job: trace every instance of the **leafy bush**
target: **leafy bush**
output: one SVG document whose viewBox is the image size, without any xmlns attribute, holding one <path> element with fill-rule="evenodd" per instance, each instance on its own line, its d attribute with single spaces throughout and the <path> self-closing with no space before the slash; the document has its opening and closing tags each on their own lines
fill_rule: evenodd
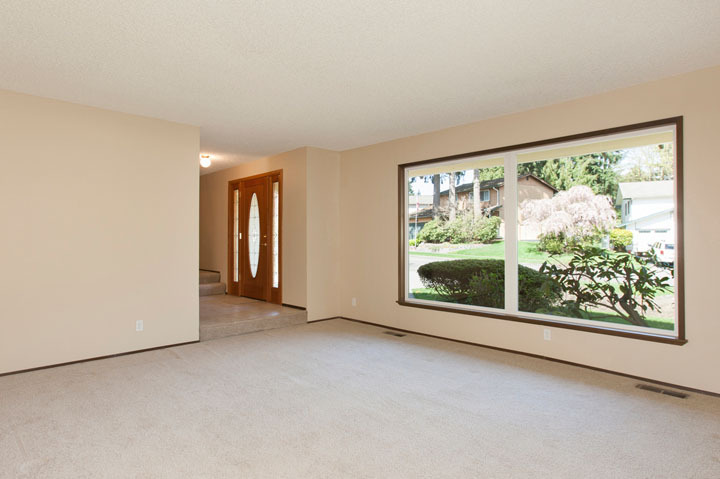
<svg viewBox="0 0 720 479">
<path fill-rule="evenodd" d="M 473 275 L 478 274 L 482 269 L 478 262 L 484 260 L 464 259 L 461 260 L 441 261 L 433 262 L 422 265 L 418 268 L 418 274 L 424 286 L 433 289 L 440 295 L 449 301 L 456 302 L 464 302 L 470 294 L 470 281 Z"/>
<path fill-rule="evenodd" d="M 454 244 L 461 244 L 473 242 L 473 221 L 471 215 L 460 215 L 453 221 L 448 221 L 445 225 L 445 229 L 448 233 L 449 241 Z"/>
<path fill-rule="evenodd" d="M 611 244 L 616 251 L 626 252 L 626 247 L 632 245 L 633 237 L 633 232 L 625 229 L 616 228 L 611 231 L 609 239 Z"/>
<path fill-rule="evenodd" d="M 591 307 L 603 307 L 609 309 L 633 325 L 647 327 L 646 314 L 649 310 L 660 310 L 659 306 L 654 300 L 658 293 L 671 290 L 669 278 L 662 276 L 648 266 L 645 260 L 639 259 L 628 253 L 613 253 L 598 247 L 575 246 L 572 251 L 574 255 L 567 265 L 557 262 L 544 262 L 539 272 L 549 275 L 561 288 L 567 299 L 562 302 L 562 308 L 574 317 L 586 317 Z M 620 283 L 617 287 L 613 283 Z"/>
<path fill-rule="evenodd" d="M 560 234 L 544 234 L 539 237 L 539 241 L 536 247 L 538 251 L 546 252 L 552 254 L 560 254 L 564 252 L 566 248 L 564 235 Z"/>
<path fill-rule="evenodd" d="M 436 243 L 450 242 L 454 244 L 460 244 L 476 242 L 488 243 L 497 238 L 501 221 L 499 217 L 482 218 L 475 220 L 471 214 L 459 215 L 454 221 L 449 221 L 433 220 L 427 223 L 420 231 L 417 236 L 417 242 Z"/>
<path fill-rule="evenodd" d="M 418 273 L 424 286 L 433 289 L 448 301 L 497 308 L 504 308 L 504 260 L 490 259 L 463 259 L 457 260 L 432 262 L 418 267 Z M 561 289 L 549 277 L 530 268 L 519 265 L 519 306 L 522 311 L 531 312 L 548 310 L 558 303 L 561 298 Z"/>
<path fill-rule="evenodd" d="M 475 240 L 484 243 L 489 243 L 497 238 L 502 220 L 498 217 L 489 217 L 475 222 L 473 235 Z"/>
<path fill-rule="evenodd" d="M 418 242 L 433 243 L 442 243 L 449 237 L 446 229 L 440 220 L 430 220 L 418 233 L 416 239 Z"/>
<path fill-rule="evenodd" d="M 410 240 L 409 241 L 409 245 L 410 247 L 414 247 L 418 244 L 416 239 L 412 239 Z"/>
</svg>

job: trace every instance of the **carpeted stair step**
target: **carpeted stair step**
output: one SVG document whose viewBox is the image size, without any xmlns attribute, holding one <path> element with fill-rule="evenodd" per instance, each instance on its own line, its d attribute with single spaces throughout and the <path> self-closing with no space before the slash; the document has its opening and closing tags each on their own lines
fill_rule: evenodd
<svg viewBox="0 0 720 479">
<path fill-rule="evenodd" d="M 199 284 L 221 283 L 221 276 L 219 272 L 211 271 L 199 270 Z"/>
<path fill-rule="evenodd" d="M 226 287 L 225 283 L 219 282 L 215 282 L 211 283 L 205 283 L 199 285 L 199 296 L 224 295 Z"/>
</svg>

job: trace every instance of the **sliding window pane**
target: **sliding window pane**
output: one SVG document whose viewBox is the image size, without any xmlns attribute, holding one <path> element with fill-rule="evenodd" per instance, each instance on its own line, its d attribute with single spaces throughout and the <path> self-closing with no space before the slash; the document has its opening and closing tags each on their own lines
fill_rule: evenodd
<svg viewBox="0 0 720 479">
<path fill-rule="evenodd" d="M 674 131 L 666 129 L 629 136 L 518 154 L 518 239 L 519 311 L 559 318 L 572 318 L 581 322 L 644 329 L 651 328 L 667 332 L 676 330 L 675 274 L 676 219 Z"/>
<path fill-rule="evenodd" d="M 418 168 L 408 172 L 407 195 L 407 299 L 503 309 L 505 300 L 504 271 L 505 249 L 504 243 L 503 204 L 505 188 L 503 158 L 477 158 L 451 164 Z"/>
</svg>

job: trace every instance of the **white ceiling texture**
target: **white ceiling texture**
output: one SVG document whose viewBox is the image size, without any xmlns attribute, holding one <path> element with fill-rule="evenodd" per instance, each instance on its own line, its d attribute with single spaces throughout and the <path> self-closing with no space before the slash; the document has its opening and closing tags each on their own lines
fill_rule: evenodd
<svg viewBox="0 0 720 479">
<path fill-rule="evenodd" d="M 202 151 L 214 157 L 213 171 L 245 161 L 307 145 L 342 150 L 511 113 L 720 64 L 720 1 L 716 0 L 555 0 L 533 1 L 507 0 L 348 0 L 257 1 L 243 0 L 76 0 L 72 1 L 4 0 L 0 4 L 0 88 L 200 126 Z"/>
</svg>

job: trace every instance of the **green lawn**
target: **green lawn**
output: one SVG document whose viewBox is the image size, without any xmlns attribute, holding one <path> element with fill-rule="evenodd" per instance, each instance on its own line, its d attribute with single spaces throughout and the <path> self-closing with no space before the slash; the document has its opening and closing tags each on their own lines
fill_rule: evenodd
<svg viewBox="0 0 720 479">
<path fill-rule="evenodd" d="M 629 325 L 630 323 L 626 321 L 622 318 L 616 315 L 608 315 L 607 313 L 600 311 L 589 311 L 589 318 L 584 318 L 590 320 L 604 322 Z M 419 288 L 412 291 L 413 295 L 416 299 L 446 302 L 443 298 L 431 289 L 425 288 Z M 674 324 L 671 319 L 652 317 L 647 317 L 646 321 L 650 327 L 667 330 L 674 330 Z"/>
<path fill-rule="evenodd" d="M 451 253 L 410 252 L 411 255 L 429 256 L 462 259 L 466 258 L 487 259 L 505 259 L 505 241 L 498 241 L 493 243 L 479 247 L 462 250 Z M 520 241 L 518 253 L 519 262 L 526 264 L 541 264 L 547 260 L 550 256 L 548 253 L 537 251 L 535 242 L 525 241 Z M 563 262 L 568 262 L 572 255 L 562 255 L 555 257 Z"/>
<path fill-rule="evenodd" d="M 410 252 L 408 253 L 411 255 L 461 259 L 505 259 L 505 244 L 503 240 L 480 247 L 461 250 L 453 253 Z M 541 264 L 551 257 L 549 253 L 538 251 L 536 248 L 537 243 L 528 241 L 519 241 L 519 264 Z M 566 264 L 573 256 L 568 254 L 554 256 L 554 259 Z M 674 295 L 674 290 L 672 287 L 670 290 L 658 292 L 657 296 Z M 616 289 L 619 285 L 615 285 Z"/>
</svg>

